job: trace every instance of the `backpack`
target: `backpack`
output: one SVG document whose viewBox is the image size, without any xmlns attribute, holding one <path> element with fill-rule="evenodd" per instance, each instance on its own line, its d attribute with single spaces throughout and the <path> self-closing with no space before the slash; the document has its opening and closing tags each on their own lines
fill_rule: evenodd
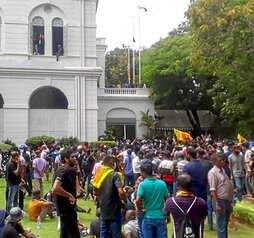
<svg viewBox="0 0 254 238">
<path fill-rule="evenodd" d="M 81 169 L 86 172 L 91 172 L 92 168 L 90 167 L 92 167 L 92 163 L 90 157 L 91 156 L 84 156 L 83 161 L 82 159 Z"/>
<path fill-rule="evenodd" d="M 195 238 L 194 229 L 192 223 L 192 222 L 189 216 L 189 212 L 193 206 L 197 199 L 197 196 L 192 203 L 189 208 L 185 213 L 176 202 L 174 198 L 172 196 L 172 200 L 174 203 L 179 209 L 183 214 L 182 219 L 181 217 L 181 222 L 179 231 L 176 232 L 174 227 L 174 238 Z"/>
</svg>

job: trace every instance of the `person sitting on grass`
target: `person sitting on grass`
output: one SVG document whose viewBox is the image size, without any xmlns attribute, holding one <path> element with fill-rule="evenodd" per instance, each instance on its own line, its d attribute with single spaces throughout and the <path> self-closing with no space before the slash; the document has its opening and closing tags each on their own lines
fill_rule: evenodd
<svg viewBox="0 0 254 238">
<path fill-rule="evenodd" d="M 28 204 L 28 212 L 30 220 L 34 221 L 38 221 L 37 220 L 40 215 L 40 219 L 43 220 L 45 219 L 46 215 L 49 215 L 50 218 L 54 218 L 53 213 L 52 215 L 53 208 L 52 210 L 53 204 L 53 203 L 41 198 L 41 194 L 40 190 L 34 190 L 32 194 L 33 198 Z"/>
<path fill-rule="evenodd" d="M 136 214 L 135 210 L 128 210 L 125 215 L 126 223 L 124 226 L 125 236 L 125 238 L 139 238 L 139 229 L 138 222 L 136 218 L 137 217 Z"/>
<path fill-rule="evenodd" d="M 10 210 L 9 214 L 6 219 L 10 221 L 5 225 L 5 226 L 2 233 L 2 238 L 20 238 L 21 234 L 23 237 L 30 238 L 36 238 L 36 236 L 30 233 L 29 229 L 24 229 L 21 223 L 21 221 L 24 217 L 26 213 L 18 207 L 15 207 Z"/>
</svg>

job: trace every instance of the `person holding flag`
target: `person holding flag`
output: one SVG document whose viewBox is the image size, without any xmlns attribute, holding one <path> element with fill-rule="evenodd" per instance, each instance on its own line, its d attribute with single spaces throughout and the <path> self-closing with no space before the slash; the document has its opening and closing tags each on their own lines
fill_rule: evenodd
<svg viewBox="0 0 254 238">
<path fill-rule="evenodd" d="M 246 139 L 238 133 L 237 136 L 237 140 L 238 138 L 239 143 L 242 143 L 247 141 L 247 139 Z"/>
<path fill-rule="evenodd" d="M 177 138 L 177 140 L 182 141 L 193 140 L 193 139 L 189 133 L 185 132 L 183 132 L 174 128 L 174 132 Z"/>
</svg>

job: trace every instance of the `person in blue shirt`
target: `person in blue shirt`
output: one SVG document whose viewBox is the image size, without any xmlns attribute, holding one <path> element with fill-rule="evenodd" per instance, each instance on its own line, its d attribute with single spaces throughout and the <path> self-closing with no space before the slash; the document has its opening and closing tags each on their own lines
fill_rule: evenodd
<svg viewBox="0 0 254 238">
<path fill-rule="evenodd" d="M 165 182 L 153 177 L 153 168 L 151 164 L 143 164 L 140 166 L 141 172 L 141 176 L 146 179 L 140 183 L 137 194 L 136 202 L 137 210 L 138 214 L 143 214 L 142 230 L 142 234 L 143 238 L 167 238 L 166 218 L 163 213 L 164 203 L 168 196 L 168 190 L 166 186 Z"/>
<path fill-rule="evenodd" d="M 192 191 L 195 196 L 200 197 L 207 201 L 207 177 L 208 171 L 205 166 L 204 164 L 203 164 L 196 158 L 197 154 L 196 150 L 193 148 L 188 148 L 186 152 L 187 154 L 187 159 L 191 161 L 183 167 L 183 172 L 188 174 L 191 176 L 192 180 Z"/>
<path fill-rule="evenodd" d="M 124 166 L 123 167 L 125 178 L 125 186 L 129 186 L 134 187 L 135 183 L 134 175 L 133 171 L 133 167 L 132 162 L 134 158 L 132 155 L 132 150 L 130 149 L 127 150 L 127 155 L 124 156 L 123 162 Z"/>
</svg>

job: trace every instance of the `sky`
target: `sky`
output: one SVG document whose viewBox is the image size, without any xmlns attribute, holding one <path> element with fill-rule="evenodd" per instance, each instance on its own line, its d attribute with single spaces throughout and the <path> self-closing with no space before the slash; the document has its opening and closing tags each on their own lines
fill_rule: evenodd
<svg viewBox="0 0 254 238">
<path fill-rule="evenodd" d="M 97 11 L 97 37 L 101 37 L 106 38 L 106 43 L 108 46 L 107 51 L 112 50 L 116 47 L 122 47 L 123 44 L 127 46 L 133 47 L 133 35 L 136 42 L 134 48 L 138 49 L 139 43 L 139 14 L 140 16 L 140 43 L 141 47 L 149 48 L 151 45 L 160 40 L 160 38 L 165 38 L 169 32 L 175 28 L 185 19 L 184 14 L 188 8 L 189 0 L 99 0 L 99 3 Z M 147 11 L 143 9 L 139 10 L 138 6 L 145 7 Z"/>
</svg>

